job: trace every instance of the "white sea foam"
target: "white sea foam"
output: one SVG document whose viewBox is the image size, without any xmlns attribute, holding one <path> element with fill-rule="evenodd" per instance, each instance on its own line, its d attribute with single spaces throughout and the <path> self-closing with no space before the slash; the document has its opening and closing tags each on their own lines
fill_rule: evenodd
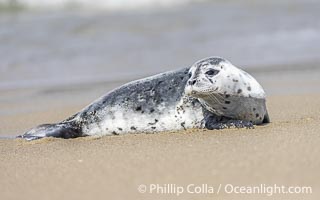
<svg viewBox="0 0 320 200">
<path fill-rule="evenodd" d="M 187 4 L 191 2 L 202 1 L 200 0 L 133 0 L 76 0 L 0 0 L 0 4 L 5 5 L 15 5 L 27 7 L 32 8 L 50 8 L 50 9 L 70 7 L 76 7 L 94 9 L 119 10 L 124 10 L 145 9 L 163 7 L 171 7 L 179 5 Z"/>
</svg>

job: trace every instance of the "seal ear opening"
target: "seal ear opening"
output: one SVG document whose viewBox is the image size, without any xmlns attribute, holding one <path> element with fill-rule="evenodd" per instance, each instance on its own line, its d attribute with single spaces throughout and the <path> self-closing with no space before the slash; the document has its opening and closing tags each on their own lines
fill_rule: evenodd
<svg viewBox="0 0 320 200">
<path fill-rule="evenodd" d="M 264 114 L 264 118 L 262 122 L 263 123 L 270 123 L 270 120 L 267 110 L 265 116 Z"/>
</svg>

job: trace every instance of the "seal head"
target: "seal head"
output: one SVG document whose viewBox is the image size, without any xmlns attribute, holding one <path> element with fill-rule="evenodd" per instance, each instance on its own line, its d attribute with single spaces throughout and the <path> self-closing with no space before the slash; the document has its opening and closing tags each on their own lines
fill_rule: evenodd
<svg viewBox="0 0 320 200">
<path fill-rule="evenodd" d="M 265 101 L 266 95 L 260 84 L 248 73 L 236 67 L 226 60 L 219 57 L 210 57 L 197 62 L 189 69 L 189 79 L 185 88 L 185 94 L 199 99 L 199 100 L 204 107 L 211 112 L 219 116 L 222 116 L 249 121 L 255 124 L 260 124 L 265 121 L 268 122 Z"/>
</svg>

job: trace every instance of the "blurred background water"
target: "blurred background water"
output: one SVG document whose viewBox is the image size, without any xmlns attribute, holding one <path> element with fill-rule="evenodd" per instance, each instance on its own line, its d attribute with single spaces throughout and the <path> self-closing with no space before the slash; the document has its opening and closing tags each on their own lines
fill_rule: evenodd
<svg viewBox="0 0 320 200">
<path fill-rule="evenodd" d="M 105 0 L 0 0 L 0 89 L 39 87 L 105 81 L 127 80 L 190 65 L 199 59 L 213 55 L 217 55 L 227 58 L 235 64 L 244 68 L 256 69 L 285 66 L 289 68 L 302 63 L 313 63 L 319 61 L 320 43 L 320 1 L 305 0 L 297 1 L 290 0 L 250 1 L 233 1 L 151 0 Z"/>
</svg>

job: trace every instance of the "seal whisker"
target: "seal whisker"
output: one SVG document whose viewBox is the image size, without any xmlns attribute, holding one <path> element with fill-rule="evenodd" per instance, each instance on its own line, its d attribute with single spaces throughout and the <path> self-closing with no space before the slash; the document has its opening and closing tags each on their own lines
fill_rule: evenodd
<svg viewBox="0 0 320 200">
<path fill-rule="evenodd" d="M 218 99 L 220 104 L 223 104 L 224 100 L 224 99 L 220 94 L 216 93 L 212 94 Z"/>
<path fill-rule="evenodd" d="M 224 102 L 225 97 L 221 94 L 217 93 L 215 93 L 215 96 L 223 102 Z"/>
<path fill-rule="evenodd" d="M 220 105 L 222 105 L 222 103 L 214 94 L 210 94 L 209 97 L 211 97 L 212 100 L 216 103 Z"/>
</svg>

